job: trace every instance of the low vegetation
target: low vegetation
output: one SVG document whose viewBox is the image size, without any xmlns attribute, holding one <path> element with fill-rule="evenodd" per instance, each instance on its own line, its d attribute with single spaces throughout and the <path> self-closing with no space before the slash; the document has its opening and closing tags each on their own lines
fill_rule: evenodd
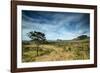
<svg viewBox="0 0 100 73">
<path fill-rule="evenodd" d="M 28 44 L 23 43 L 23 47 L 21 48 L 23 48 L 22 53 L 22 61 L 25 62 L 31 62 L 46 61 L 56 61 L 71 60 L 85 60 L 90 58 L 89 53 L 90 55 L 89 51 L 90 51 L 89 43 L 89 39 L 84 39 L 82 40 L 72 40 L 66 41 L 68 40 L 63 40 L 57 41 L 59 40 L 55 41 L 48 41 L 47 43 L 43 43 L 38 46 L 38 56 L 37 53 L 37 44 L 33 42 L 28 42 Z"/>
</svg>

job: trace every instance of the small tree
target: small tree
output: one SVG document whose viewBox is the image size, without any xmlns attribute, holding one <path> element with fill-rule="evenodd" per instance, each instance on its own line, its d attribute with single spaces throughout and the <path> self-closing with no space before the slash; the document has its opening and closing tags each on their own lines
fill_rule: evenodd
<svg viewBox="0 0 100 73">
<path fill-rule="evenodd" d="M 31 40 L 35 42 L 37 46 L 37 57 L 39 54 L 38 55 L 39 46 L 40 44 L 45 42 L 46 40 L 45 34 L 41 32 L 33 31 L 35 32 L 32 31 L 28 33 L 28 37 L 32 39 Z"/>
</svg>

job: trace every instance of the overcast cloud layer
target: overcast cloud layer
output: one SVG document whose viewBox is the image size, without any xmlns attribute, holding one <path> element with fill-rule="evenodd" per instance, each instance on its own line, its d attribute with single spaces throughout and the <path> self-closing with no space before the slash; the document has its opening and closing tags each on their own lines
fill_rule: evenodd
<svg viewBox="0 0 100 73">
<path fill-rule="evenodd" d="M 38 11 L 29 11 L 23 10 L 22 13 L 22 39 L 25 40 L 30 40 L 30 38 L 28 38 L 27 33 L 31 31 L 37 31 L 45 33 L 47 39 L 50 40 L 62 39 L 63 40 L 69 40 L 74 38 L 80 35 L 83 35 L 84 34 L 89 36 L 90 30 L 90 15 L 87 13 L 77 13 L 61 12 L 54 12 Z"/>
</svg>

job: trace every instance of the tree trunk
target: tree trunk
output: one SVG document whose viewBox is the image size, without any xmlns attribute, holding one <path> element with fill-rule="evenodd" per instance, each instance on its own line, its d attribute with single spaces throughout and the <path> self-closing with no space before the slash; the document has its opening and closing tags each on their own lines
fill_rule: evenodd
<svg viewBox="0 0 100 73">
<path fill-rule="evenodd" d="M 39 52 L 38 54 L 39 48 L 39 43 L 37 46 L 37 56 L 39 56 Z"/>
</svg>

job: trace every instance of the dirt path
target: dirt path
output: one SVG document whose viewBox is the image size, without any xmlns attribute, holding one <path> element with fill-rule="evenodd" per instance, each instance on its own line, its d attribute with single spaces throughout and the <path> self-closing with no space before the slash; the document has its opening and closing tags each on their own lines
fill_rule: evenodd
<svg viewBox="0 0 100 73">
<path fill-rule="evenodd" d="M 44 55 L 36 58 L 37 61 L 59 61 L 57 60 L 61 61 L 59 60 L 65 60 L 69 59 L 70 61 L 70 56 L 73 54 L 69 52 L 65 52 L 64 53 L 63 48 L 52 46 L 54 45 L 43 45 L 43 47 L 50 49 L 51 49 L 55 50 L 48 55 Z"/>
</svg>

